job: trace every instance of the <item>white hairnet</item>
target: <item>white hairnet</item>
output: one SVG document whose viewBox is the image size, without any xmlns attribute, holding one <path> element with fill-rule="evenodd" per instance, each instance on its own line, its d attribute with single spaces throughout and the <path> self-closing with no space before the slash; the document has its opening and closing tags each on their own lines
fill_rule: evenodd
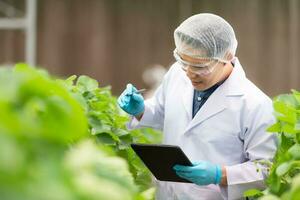
<svg viewBox="0 0 300 200">
<path fill-rule="evenodd" d="M 222 60 L 227 60 L 231 59 L 230 54 L 234 57 L 236 50 L 237 46 L 237 42 L 234 31 L 230 24 L 222 18 L 216 15 L 207 13 L 202 13 L 190 17 L 183 22 L 178 26 L 174 32 L 175 45 L 178 52 L 192 57 L 201 58 L 212 58 Z"/>
</svg>

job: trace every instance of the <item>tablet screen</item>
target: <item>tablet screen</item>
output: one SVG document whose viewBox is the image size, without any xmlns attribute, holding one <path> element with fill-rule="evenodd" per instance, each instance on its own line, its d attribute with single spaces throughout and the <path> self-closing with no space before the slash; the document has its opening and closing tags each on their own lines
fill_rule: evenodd
<svg viewBox="0 0 300 200">
<path fill-rule="evenodd" d="M 131 146 L 136 153 L 147 167 L 157 179 L 161 181 L 184 182 L 190 182 L 176 175 L 175 171 L 173 170 L 173 166 L 177 164 L 191 166 L 192 164 L 179 146 L 172 145 L 152 144 L 131 144 Z"/>
</svg>

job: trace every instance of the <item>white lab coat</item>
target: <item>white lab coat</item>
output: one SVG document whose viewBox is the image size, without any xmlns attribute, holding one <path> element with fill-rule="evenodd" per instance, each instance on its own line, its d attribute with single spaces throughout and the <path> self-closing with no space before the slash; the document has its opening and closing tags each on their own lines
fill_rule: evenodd
<svg viewBox="0 0 300 200">
<path fill-rule="evenodd" d="M 191 161 L 206 160 L 226 167 L 228 187 L 224 187 L 212 184 L 208 186 L 199 186 L 195 184 L 187 183 L 161 182 L 157 180 L 157 193 L 156 198 L 159 200 L 196 200 L 203 199 L 209 200 L 230 199 L 241 199 L 245 190 L 252 188 L 263 188 L 266 171 L 262 166 L 253 162 L 262 159 L 271 160 L 276 150 L 276 135 L 265 131 L 268 126 L 274 123 L 272 101 L 250 81 L 246 77 L 244 72 L 237 58 L 234 61 L 235 66 L 231 74 L 225 82 L 214 91 L 192 120 L 193 94 L 193 86 L 188 78 L 177 63 L 173 65 L 165 76 L 163 82 L 151 99 L 145 101 L 145 110 L 142 120 L 138 121 L 134 118 L 129 122 L 128 127 L 130 129 L 144 126 L 159 129 L 163 131 L 163 144 L 179 145 Z M 258 167 L 263 169 L 257 172 Z"/>
</svg>

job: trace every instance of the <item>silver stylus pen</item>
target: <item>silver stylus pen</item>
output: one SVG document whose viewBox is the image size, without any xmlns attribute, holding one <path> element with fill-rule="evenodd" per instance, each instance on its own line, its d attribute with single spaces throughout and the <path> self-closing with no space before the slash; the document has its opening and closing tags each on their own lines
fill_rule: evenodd
<svg viewBox="0 0 300 200">
<path fill-rule="evenodd" d="M 135 92 L 142 94 L 140 93 L 142 93 L 147 90 L 144 88 L 142 89 L 140 89 Z"/>
</svg>

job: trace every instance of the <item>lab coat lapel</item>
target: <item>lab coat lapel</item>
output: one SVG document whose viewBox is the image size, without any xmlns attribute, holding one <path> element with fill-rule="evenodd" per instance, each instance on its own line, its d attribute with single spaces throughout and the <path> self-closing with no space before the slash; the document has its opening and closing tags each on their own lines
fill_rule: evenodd
<svg viewBox="0 0 300 200">
<path fill-rule="evenodd" d="M 181 96 L 184 107 L 187 113 L 188 121 L 191 121 L 192 119 L 192 115 L 193 101 L 193 97 L 194 89 L 190 81 L 187 77 L 183 78 L 185 79 L 183 90 L 183 92 Z"/>
<path fill-rule="evenodd" d="M 227 106 L 227 100 L 225 95 L 223 92 L 223 88 L 220 87 L 215 90 L 217 91 L 214 91 L 204 104 L 194 117 L 189 125 L 186 130 L 186 132 L 190 129 L 199 124 L 205 120 L 223 111 Z"/>
<path fill-rule="evenodd" d="M 243 91 L 242 86 L 245 80 L 246 80 L 244 71 L 243 70 L 237 58 L 236 57 L 234 61 L 235 65 L 233 71 L 226 81 L 215 90 L 207 100 L 205 103 L 191 121 L 184 132 L 186 133 L 191 129 L 197 125 L 208 119 L 213 116 L 220 113 L 225 110 L 228 105 L 229 101 L 229 97 L 237 97 L 243 95 Z M 191 107 L 191 113 L 192 111 L 192 100 L 189 106 Z M 191 98 L 191 99 L 194 97 L 188 97 Z"/>
</svg>

